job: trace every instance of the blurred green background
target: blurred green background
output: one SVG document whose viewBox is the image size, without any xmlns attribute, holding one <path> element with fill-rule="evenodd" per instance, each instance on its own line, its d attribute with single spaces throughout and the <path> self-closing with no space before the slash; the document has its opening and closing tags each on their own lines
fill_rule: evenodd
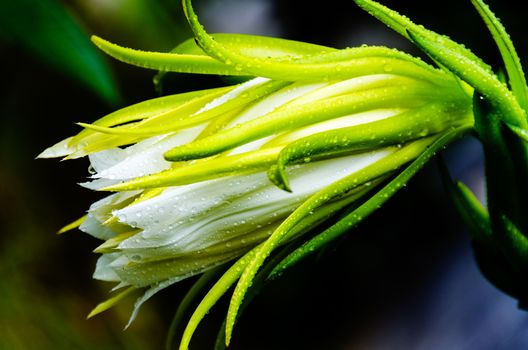
<svg viewBox="0 0 528 350">
<path fill-rule="evenodd" d="M 109 285 L 90 279 L 97 257 L 91 252 L 99 242 L 75 230 L 59 237 L 54 234 L 62 226 L 80 216 L 99 195 L 76 185 L 86 179 L 88 164 L 86 160 L 64 162 L 34 159 L 43 149 L 78 131 L 75 121 L 89 122 L 123 106 L 157 96 L 152 83 L 154 72 L 128 66 L 102 56 L 88 40 L 93 33 L 122 45 L 149 50 L 167 51 L 190 35 L 177 0 L 0 0 L 0 60 L 2 68 L 0 98 L 0 349 L 162 349 L 172 314 L 192 281 L 184 281 L 158 294 L 142 308 L 137 320 L 128 331 L 122 331 L 131 311 L 131 300 L 91 320 L 84 319 L 91 309 L 108 295 Z M 245 313 L 235 334 L 233 349 L 528 349 L 527 318 L 510 299 L 495 291 L 478 273 L 471 258 L 467 236 L 441 190 L 434 165 L 428 166 L 409 186 L 347 238 L 287 273 L 283 278 L 267 287 Z M 383 44 L 419 54 L 413 47 L 358 9 L 351 1 L 328 0 L 323 7 L 301 1 L 231 0 L 196 0 L 197 9 L 208 30 L 265 34 L 341 47 L 364 44 Z M 388 1 L 384 2 L 437 31 L 466 43 L 496 68 L 500 61 L 488 34 L 467 1 Z M 454 172 L 479 191 L 482 187 L 480 150 L 477 142 L 468 141 L 457 144 L 447 155 Z M 504 21 L 523 59 L 527 54 L 524 16 L 512 1 L 489 3 Z M 193 90 L 223 83 L 216 77 L 174 75 L 165 80 L 164 93 Z M 225 300 L 207 319 L 195 338 L 194 349 L 210 349 L 225 306 Z M 493 328 L 487 319 L 495 320 Z"/>
</svg>

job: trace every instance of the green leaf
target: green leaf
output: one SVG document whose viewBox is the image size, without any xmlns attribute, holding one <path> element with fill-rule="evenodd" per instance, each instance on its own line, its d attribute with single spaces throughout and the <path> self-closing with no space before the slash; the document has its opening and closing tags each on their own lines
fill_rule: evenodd
<svg viewBox="0 0 528 350">
<path fill-rule="evenodd" d="M 115 106 L 121 99 L 110 71 L 104 60 L 90 42 L 86 33 L 77 20 L 57 0 L 12 0 L 0 2 L 0 33 L 33 54 L 44 60 L 58 70 L 70 76 L 86 86 L 101 98 Z"/>
<path fill-rule="evenodd" d="M 469 125 L 443 134 L 435 138 L 434 142 L 424 151 L 406 168 L 403 171 L 369 199 L 339 221 L 298 248 L 279 263 L 271 273 L 269 278 L 275 278 L 302 259 L 312 254 L 344 234 L 348 232 L 357 225 L 369 215 L 379 208 L 411 179 L 436 153 L 455 140 L 459 138 L 470 130 Z"/>
<path fill-rule="evenodd" d="M 523 72 L 522 65 L 511 40 L 504 27 L 499 20 L 482 0 L 470 0 L 479 13 L 490 31 L 498 47 L 505 65 L 506 70 L 508 75 L 512 91 L 520 105 L 526 110 L 528 109 L 528 90 L 525 77 Z"/>
</svg>

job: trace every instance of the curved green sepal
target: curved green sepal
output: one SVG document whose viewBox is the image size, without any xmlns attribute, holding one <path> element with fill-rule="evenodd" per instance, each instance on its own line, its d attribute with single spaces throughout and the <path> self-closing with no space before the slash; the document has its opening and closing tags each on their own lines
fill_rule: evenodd
<svg viewBox="0 0 528 350">
<path fill-rule="evenodd" d="M 507 244 L 506 248 L 508 255 L 508 259 L 515 265 L 514 268 L 519 271 L 524 275 L 525 272 L 528 271 L 528 239 L 526 235 L 522 232 L 519 229 L 507 216 L 503 215 L 501 217 L 504 228 L 507 235 L 507 239 L 505 244 Z"/>
<path fill-rule="evenodd" d="M 420 155 L 429 144 L 436 139 L 433 137 L 428 137 L 408 144 L 403 147 L 396 150 L 380 160 L 328 186 L 308 199 L 287 218 L 262 245 L 258 250 L 255 257 L 245 269 L 243 274 L 242 274 L 233 294 L 228 312 L 226 328 L 226 343 L 229 344 L 234 325 L 240 305 L 242 304 L 244 297 L 252 282 L 255 275 L 271 252 L 282 242 L 290 238 L 292 228 L 299 222 L 307 218 L 318 208 L 332 200 L 341 196 L 378 177 L 386 174 L 392 172 Z"/>
<path fill-rule="evenodd" d="M 195 309 L 186 327 L 182 336 L 179 349 L 182 350 L 187 350 L 192 336 L 198 325 L 208 312 L 227 291 L 231 286 L 240 276 L 245 268 L 254 257 L 259 246 L 257 246 L 240 258 L 231 266 L 213 286 Z"/>
<path fill-rule="evenodd" d="M 311 80 L 324 81 L 349 78 L 354 76 L 387 72 L 389 70 L 395 74 L 415 76 L 419 76 L 423 79 L 431 78 L 433 81 L 439 77 L 440 73 L 428 65 L 416 64 L 417 59 L 396 50 L 384 49 L 385 52 L 391 52 L 382 56 L 373 56 L 354 59 L 350 57 L 345 60 L 335 61 L 334 53 L 329 53 L 327 58 L 324 54 L 315 56 L 317 61 L 311 62 L 309 57 L 305 60 L 290 59 L 276 60 L 263 59 L 239 54 L 222 45 L 204 30 L 193 10 L 190 0 L 183 0 L 183 6 L 186 16 L 197 41 L 200 46 L 207 54 L 228 66 L 251 75 L 268 77 L 274 79 L 295 81 L 304 80 Z M 368 51 L 372 50 L 368 48 L 358 48 L 349 50 L 355 56 L 355 52 Z"/>
<path fill-rule="evenodd" d="M 139 189 L 163 187 L 168 186 L 176 186 L 194 183 L 236 174 L 245 174 L 264 170 L 275 161 L 282 147 L 275 147 L 233 155 L 204 160 L 167 170 L 162 172 L 103 188 L 102 191 L 127 191 Z"/>
<path fill-rule="evenodd" d="M 521 138 L 524 142 L 528 143 L 528 130 L 506 123 L 504 123 L 512 132 Z"/>
<path fill-rule="evenodd" d="M 354 0 L 356 4 L 373 16 L 385 24 L 390 28 L 408 39 L 412 40 L 408 32 L 406 31 L 411 30 L 430 40 L 440 40 L 445 47 L 455 51 L 468 60 L 490 74 L 493 74 L 491 67 L 483 62 L 481 59 L 468 49 L 452 40 L 448 37 L 427 29 L 420 25 L 417 25 L 405 16 L 401 15 L 397 12 L 386 7 L 372 0 Z"/>
<path fill-rule="evenodd" d="M 443 184 L 445 189 L 455 208 L 464 222 L 470 229 L 473 239 L 490 245 L 490 239 L 492 232 L 488 210 L 483 206 L 470 189 L 461 182 L 454 182 L 451 177 L 447 166 L 443 160 L 439 159 L 438 164 Z"/>
<path fill-rule="evenodd" d="M 418 83 L 416 86 L 411 86 L 404 90 L 399 86 L 381 87 L 339 96 L 278 109 L 263 116 L 217 133 L 208 137 L 174 148 L 165 153 L 165 158 L 172 161 L 182 161 L 207 157 L 255 140 L 278 133 L 331 119 L 375 109 L 417 107 L 433 97 L 437 90 L 425 89 Z"/>
<path fill-rule="evenodd" d="M 468 105 L 467 100 L 460 103 L 451 103 L 441 102 L 431 103 L 419 108 L 413 109 L 388 118 L 364 124 L 327 131 L 309 136 L 296 141 L 285 147 L 280 153 L 276 165 L 270 168 L 268 175 L 269 179 L 280 188 L 291 192 L 287 181 L 285 169 L 286 165 L 300 160 L 309 161 L 315 158 L 336 153 L 362 151 L 395 144 L 401 144 L 417 138 L 428 136 L 445 130 L 447 126 L 455 127 L 469 123 L 471 118 L 469 111 L 464 111 Z"/>
<path fill-rule="evenodd" d="M 507 72 L 512 92 L 523 109 L 527 110 L 528 106 L 528 90 L 524 73 L 523 72 L 522 65 L 511 40 L 504 27 L 499 20 L 482 0 L 470 0 L 479 13 L 490 31 L 498 47 L 505 65 L 505 68 Z"/>
<path fill-rule="evenodd" d="M 172 71 L 182 73 L 205 74 L 228 75 L 245 75 L 245 73 L 238 70 L 208 56 L 201 55 L 197 54 L 193 55 L 189 54 L 179 54 L 143 51 L 124 47 L 112 43 L 96 36 L 92 36 L 91 39 L 93 43 L 106 53 L 116 59 L 123 62 L 144 68 L 165 71 Z"/>
<path fill-rule="evenodd" d="M 406 168 L 397 176 L 374 195 L 350 213 L 333 225 L 304 244 L 289 255 L 277 265 L 270 275 L 270 278 L 275 278 L 281 274 L 287 269 L 306 257 L 312 254 L 347 232 L 380 207 L 400 189 L 440 150 L 469 131 L 469 127 L 453 130 L 435 138 L 434 142 L 425 150 Z"/>
<path fill-rule="evenodd" d="M 184 320 L 193 304 L 194 304 L 199 295 L 210 283 L 213 278 L 215 278 L 222 267 L 217 267 L 202 274 L 196 282 L 192 286 L 181 301 L 176 311 L 168 330 L 165 348 L 167 350 L 172 350 L 175 346 L 175 339 L 182 327 Z"/>
<path fill-rule="evenodd" d="M 443 38 L 434 39 L 428 38 L 413 30 L 408 29 L 408 33 L 411 38 L 423 51 L 470 85 L 482 95 L 487 98 L 496 109 L 501 111 L 501 119 L 514 125 L 523 127 L 527 125 L 526 118 L 526 114 L 513 95 L 501 81 L 493 74 L 489 72 L 456 50 L 446 45 Z"/>
</svg>

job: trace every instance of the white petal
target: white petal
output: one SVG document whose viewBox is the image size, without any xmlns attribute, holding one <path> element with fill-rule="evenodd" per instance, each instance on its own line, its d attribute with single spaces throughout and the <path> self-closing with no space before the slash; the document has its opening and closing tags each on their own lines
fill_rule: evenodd
<svg viewBox="0 0 528 350">
<path fill-rule="evenodd" d="M 261 77 L 256 78 L 252 79 L 243 83 L 239 86 L 235 88 L 227 93 L 215 99 L 207 104 L 193 115 L 199 114 L 208 110 L 210 110 L 223 104 L 235 98 L 240 95 L 245 91 L 251 88 L 256 86 L 261 85 L 271 80 L 270 79 Z"/>
<path fill-rule="evenodd" d="M 398 78 L 398 76 L 390 74 L 376 74 L 374 75 L 369 75 L 356 77 L 326 85 L 312 92 L 309 92 L 292 102 L 292 105 L 295 105 L 313 102 L 313 101 L 340 95 L 363 89 L 373 83 L 384 80 L 388 80 Z"/>
<path fill-rule="evenodd" d="M 161 282 L 154 286 L 153 286 L 146 291 L 143 296 L 142 296 L 136 300 L 133 311 L 131 315 L 127 324 L 124 329 L 126 330 L 136 318 L 140 308 L 145 302 L 158 292 L 166 288 L 175 283 L 193 275 L 191 273 L 187 276 L 182 276 Z"/>
<path fill-rule="evenodd" d="M 88 182 L 79 183 L 79 185 L 85 188 L 93 190 L 99 190 L 106 187 L 117 184 L 123 181 L 119 180 L 99 179 L 95 179 L 97 180 L 88 181 Z"/>
<path fill-rule="evenodd" d="M 77 150 L 74 148 L 72 148 L 68 146 L 69 143 L 73 137 L 70 137 L 66 139 L 61 141 L 54 145 L 46 149 L 36 157 L 39 158 L 47 158 L 64 157 Z"/>
<path fill-rule="evenodd" d="M 89 156 L 90 163 L 96 172 L 100 172 L 111 167 L 120 162 L 126 157 L 126 153 L 123 149 L 115 147 L 113 148 L 90 154 Z"/>
<path fill-rule="evenodd" d="M 293 193 L 282 191 L 268 181 L 267 176 L 263 173 L 227 178 L 166 190 L 163 194 L 130 206 L 114 213 L 121 221 L 143 229 L 142 233 L 136 235 L 122 242 L 118 248 L 137 250 L 155 248 L 161 253 L 164 249 L 183 252 L 200 249 L 252 231 L 256 227 L 265 226 L 288 215 L 303 201 L 316 192 L 332 183 L 369 165 L 391 153 L 394 149 L 388 148 L 384 150 L 289 167 L 288 172 Z M 149 251 L 145 250 L 144 254 L 148 255 Z"/>
<path fill-rule="evenodd" d="M 327 83 L 313 83 L 309 84 L 303 83 L 294 83 L 268 96 L 245 110 L 234 120 L 227 127 L 231 127 L 262 116 L 271 112 L 281 106 L 311 91 L 313 91 L 327 85 Z"/>
<path fill-rule="evenodd" d="M 111 227 L 102 224 L 107 220 L 110 219 L 112 211 L 116 209 L 121 208 L 131 202 L 135 196 L 143 191 L 127 191 L 114 194 L 106 197 L 92 204 L 88 211 L 88 216 L 80 226 L 79 229 L 84 232 L 89 234 L 97 238 L 106 240 L 112 238 L 118 233 L 124 231 L 119 229 L 115 225 Z"/>
<path fill-rule="evenodd" d="M 193 141 L 205 127 L 205 125 L 201 125 L 196 127 L 184 130 L 147 144 L 139 143 L 126 149 L 127 156 L 118 163 L 94 175 L 95 178 L 118 179 L 129 179 L 143 176 L 159 172 L 170 168 L 171 162 L 166 161 L 163 156 L 165 152 L 177 146 Z"/>
<path fill-rule="evenodd" d="M 120 256 L 120 253 L 113 253 L 109 254 L 105 254 L 99 257 L 96 264 L 96 268 L 92 278 L 105 281 L 112 281 L 119 282 L 120 280 L 119 276 L 116 273 L 114 269 L 110 266 L 112 262 Z"/>
<path fill-rule="evenodd" d="M 381 110 L 375 110 L 349 115 L 325 121 L 307 126 L 303 128 L 296 129 L 295 131 L 280 135 L 272 142 L 284 144 L 294 141 L 307 136 L 326 131 L 359 125 L 373 122 L 395 116 L 403 111 L 400 109 L 383 109 Z"/>
</svg>

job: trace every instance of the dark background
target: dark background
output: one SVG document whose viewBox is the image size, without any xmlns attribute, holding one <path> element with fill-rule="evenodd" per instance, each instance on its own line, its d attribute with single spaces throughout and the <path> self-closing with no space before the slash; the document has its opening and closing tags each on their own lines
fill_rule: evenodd
<svg viewBox="0 0 528 350">
<path fill-rule="evenodd" d="M 60 60 L 70 48 L 58 49 L 37 36 L 48 17 L 37 21 L 30 10 L 39 0 L 1 0 L 0 16 L 0 60 L 2 69 L 0 99 L 0 349 L 161 349 L 173 311 L 192 281 L 185 281 L 159 293 L 141 309 L 139 317 L 129 330 L 122 331 L 131 310 L 130 301 L 88 321 L 84 318 L 98 302 L 106 298 L 110 286 L 90 279 L 97 256 L 91 252 L 99 242 L 75 230 L 58 238 L 53 232 L 81 215 L 100 195 L 75 185 L 86 178 L 88 161 L 34 160 L 43 149 L 78 131 L 74 121 L 92 121 L 120 107 L 156 96 L 152 83 L 153 72 L 104 58 L 120 95 L 106 98 Z M 289 271 L 282 278 L 266 287 L 248 308 L 235 329 L 232 349 L 528 349 L 528 316 L 517 308 L 515 301 L 494 289 L 479 273 L 472 258 L 468 235 L 443 193 L 434 161 L 381 209 L 338 243 Z M 329 0 L 312 4 L 300 0 L 278 1 L 254 0 L 196 1 L 197 12 L 209 31 L 265 34 L 338 47 L 378 43 L 420 55 L 414 47 L 358 8 L 352 1 Z M 111 2 L 82 0 L 63 1 L 45 0 L 65 10 L 87 35 L 95 34 L 124 45 L 144 49 L 166 51 L 190 35 L 177 1 L 124 0 Z M 469 1 L 383 1 L 388 5 L 429 28 L 461 41 L 497 69 L 501 62 L 490 36 Z M 462 179 L 483 198 L 481 149 L 476 141 L 468 137 L 445 152 L 454 175 Z M 527 57 L 525 14 L 515 1 L 488 1 L 515 41 L 521 59 Z M 225 300 L 208 316 L 196 335 L 192 349 L 210 349 L 225 308 Z M 171 76 L 166 85 L 166 92 L 185 91 L 223 83 L 217 77 Z"/>
</svg>

